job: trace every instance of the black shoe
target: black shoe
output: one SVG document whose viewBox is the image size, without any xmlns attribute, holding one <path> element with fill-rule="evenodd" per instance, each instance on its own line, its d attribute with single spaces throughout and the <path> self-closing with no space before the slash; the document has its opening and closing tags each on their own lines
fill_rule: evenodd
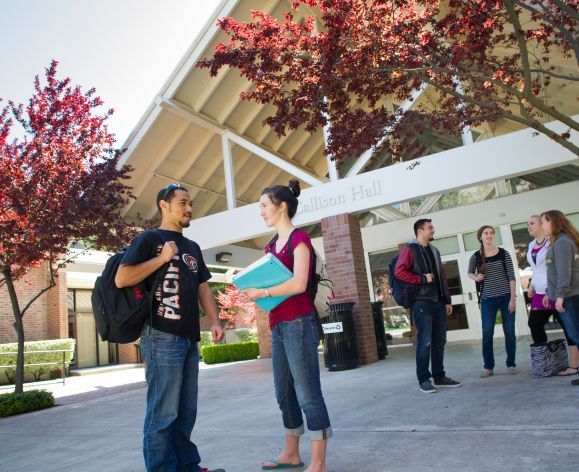
<svg viewBox="0 0 579 472">
<path fill-rule="evenodd" d="M 429 380 L 419 384 L 419 387 L 422 392 L 427 393 L 435 393 L 438 391 L 437 390 L 432 384 Z"/>
<path fill-rule="evenodd" d="M 225 469 L 220 469 L 222 468 L 216 469 L 211 469 L 203 468 L 202 467 L 201 472 L 225 472 Z"/>
<path fill-rule="evenodd" d="M 434 380 L 434 384 L 436 387 L 451 388 L 461 387 L 462 384 L 448 377 L 445 376 Z"/>
<path fill-rule="evenodd" d="M 579 385 L 579 379 L 576 379 L 571 381 L 571 385 Z"/>
</svg>

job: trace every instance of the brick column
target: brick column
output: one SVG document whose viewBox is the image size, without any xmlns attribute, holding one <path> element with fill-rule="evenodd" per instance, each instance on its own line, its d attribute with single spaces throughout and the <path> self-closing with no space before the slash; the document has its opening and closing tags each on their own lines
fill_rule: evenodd
<svg viewBox="0 0 579 472">
<path fill-rule="evenodd" d="M 48 299 L 47 321 L 48 319 L 47 334 L 48 339 L 60 339 L 69 338 L 68 317 L 67 286 L 67 278 L 65 270 L 60 270 L 56 279 L 56 286 L 47 291 Z"/>
<path fill-rule="evenodd" d="M 334 284 L 334 290 L 338 302 L 354 302 L 354 317 L 359 355 L 361 364 L 370 364 L 378 361 L 377 346 L 375 336 L 363 247 L 360 227 L 358 219 L 355 215 L 343 214 L 322 219 L 321 223 L 326 262 L 329 276 Z"/>
<path fill-rule="evenodd" d="M 118 358 L 119 356 L 118 363 L 121 364 L 132 364 L 138 362 L 138 349 L 135 345 L 138 341 L 134 343 L 120 344 L 118 346 Z"/>
<path fill-rule="evenodd" d="M 269 327 L 269 319 L 267 313 L 260 309 L 258 305 L 254 305 L 256 306 L 256 322 L 258 335 L 259 351 L 261 358 L 272 358 L 271 335 L 271 331 Z"/>
</svg>

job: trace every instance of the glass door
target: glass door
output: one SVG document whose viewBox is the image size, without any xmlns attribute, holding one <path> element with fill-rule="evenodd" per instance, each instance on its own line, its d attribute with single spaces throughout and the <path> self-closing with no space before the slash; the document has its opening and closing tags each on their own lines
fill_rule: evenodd
<svg viewBox="0 0 579 472">
<path fill-rule="evenodd" d="M 445 271 L 451 297 L 451 302 L 453 306 L 453 312 L 448 318 L 447 341 L 457 341 L 481 338 L 481 325 L 480 316 L 474 282 L 467 277 L 468 261 L 464 254 L 454 254 L 442 256 L 443 267 Z"/>
</svg>

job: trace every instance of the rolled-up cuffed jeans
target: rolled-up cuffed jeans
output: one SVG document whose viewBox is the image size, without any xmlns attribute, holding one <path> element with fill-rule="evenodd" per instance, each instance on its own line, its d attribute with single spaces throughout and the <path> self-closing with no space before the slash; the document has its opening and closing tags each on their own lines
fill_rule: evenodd
<svg viewBox="0 0 579 472">
<path fill-rule="evenodd" d="M 143 452 L 147 472 L 201 472 L 200 457 L 197 447 L 190 438 L 196 420 L 197 410 L 199 359 L 197 343 L 195 340 L 166 333 L 146 325 L 140 340 L 141 351 L 146 364 L 146 379 L 148 384 L 146 413 L 144 427 Z"/>
<path fill-rule="evenodd" d="M 272 330 L 272 356 L 275 392 L 287 435 L 300 436 L 304 433 L 303 411 L 312 440 L 324 440 L 333 436 L 328 413 L 321 389 L 318 353 L 319 337 L 315 315 L 310 314 L 289 322 L 280 322 Z"/>
</svg>

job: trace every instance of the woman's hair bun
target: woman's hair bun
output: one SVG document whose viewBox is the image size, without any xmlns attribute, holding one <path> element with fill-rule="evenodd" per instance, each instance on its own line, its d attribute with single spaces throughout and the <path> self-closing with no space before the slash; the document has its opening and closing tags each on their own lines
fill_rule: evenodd
<svg viewBox="0 0 579 472">
<path fill-rule="evenodd" d="M 300 195 L 301 191 L 299 182 L 297 179 L 293 179 L 289 181 L 288 187 L 290 191 L 296 198 Z"/>
</svg>

